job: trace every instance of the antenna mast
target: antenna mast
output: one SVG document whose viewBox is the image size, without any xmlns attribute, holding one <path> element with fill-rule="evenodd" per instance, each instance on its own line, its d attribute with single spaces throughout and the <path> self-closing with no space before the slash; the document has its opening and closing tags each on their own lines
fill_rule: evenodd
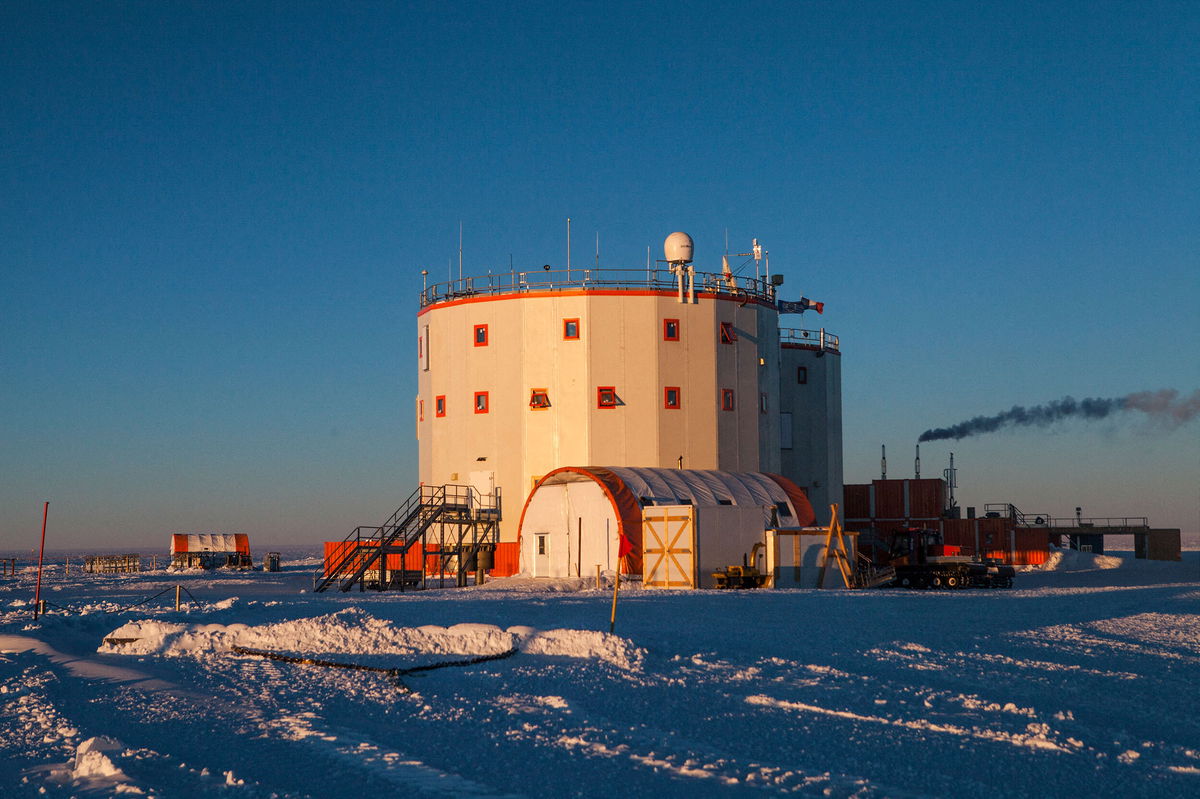
<svg viewBox="0 0 1200 799">
<path fill-rule="evenodd" d="M 950 508 L 957 506 L 954 494 L 954 490 L 957 486 L 957 470 L 954 465 L 954 454 L 950 452 L 950 467 L 942 471 L 947 487 L 947 500 Z"/>
</svg>

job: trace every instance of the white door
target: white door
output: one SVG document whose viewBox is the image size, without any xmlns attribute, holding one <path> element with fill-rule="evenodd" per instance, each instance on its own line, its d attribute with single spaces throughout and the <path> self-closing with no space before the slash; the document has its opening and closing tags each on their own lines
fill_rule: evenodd
<svg viewBox="0 0 1200 799">
<path fill-rule="evenodd" d="M 473 471 L 469 473 L 470 484 L 476 491 L 482 509 L 493 509 L 495 505 L 494 495 L 495 489 L 494 471 Z"/>
<path fill-rule="evenodd" d="M 550 537 L 548 533 L 539 533 L 535 535 L 534 546 L 534 577 L 550 577 L 550 559 L 549 555 Z"/>
</svg>

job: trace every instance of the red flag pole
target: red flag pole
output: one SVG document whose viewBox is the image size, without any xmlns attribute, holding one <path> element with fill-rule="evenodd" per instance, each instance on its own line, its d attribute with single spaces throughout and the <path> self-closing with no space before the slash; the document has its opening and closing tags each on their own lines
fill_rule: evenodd
<svg viewBox="0 0 1200 799">
<path fill-rule="evenodd" d="M 37 578 L 35 592 L 35 607 L 34 612 L 35 620 L 38 618 L 40 606 L 40 590 L 44 553 L 45 535 L 47 522 L 49 501 L 46 501 L 44 505 L 43 525 L 42 529 Z"/>
</svg>

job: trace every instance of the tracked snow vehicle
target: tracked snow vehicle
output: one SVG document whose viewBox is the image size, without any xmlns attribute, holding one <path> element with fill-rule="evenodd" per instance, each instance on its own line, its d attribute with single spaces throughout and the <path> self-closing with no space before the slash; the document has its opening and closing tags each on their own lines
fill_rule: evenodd
<svg viewBox="0 0 1200 799">
<path fill-rule="evenodd" d="M 895 576 L 887 586 L 919 589 L 940 588 L 953 589 L 973 587 L 982 588 L 1012 588 L 1015 568 L 990 559 L 978 560 L 961 554 L 961 548 L 944 544 L 941 533 L 932 529 L 908 528 L 895 530 L 890 537 L 886 564 L 895 570 Z"/>
</svg>

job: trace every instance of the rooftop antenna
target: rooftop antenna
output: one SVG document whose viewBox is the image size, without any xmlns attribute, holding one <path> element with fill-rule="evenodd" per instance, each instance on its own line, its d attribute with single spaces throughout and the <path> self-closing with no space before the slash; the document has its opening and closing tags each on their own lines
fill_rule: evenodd
<svg viewBox="0 0 1200 799">
<path fill-rule="evenodd" d="M 881 480 L 887 480 L 887 474 L 886 445 L 881 445 Z"/>
<path fill-rule="evenodd" d="M 727 226 L 725 229 L 725 245 L 724 254 L 729 255 L 729 232 Z"/>
<path fill-rule="evenodd" d="M 647 273 L 647 282 L 651 281 L 651 246 L 647 245 L 646 265 Z"/>
<path fill-rule="evenodd" d="M 427 290 L 427 282 L 428 270 L 422 268 L 421 273 L 422 277 L 423 287 L 422 293 L 425 294 Z"/>
<path fill-rule="evenodd" d="M 596 233 L 596 241 L 595 264 L 597 269 L 599 268 L 600 258 L 600 238 L 598 230 Z"/>
<path fill-rule="evenodd" d="M 463 224 L 460 219 L 459 230 L 458 263 L 458 278 L 460 282 L 462 279 L 462 260 L 463 250 L 462 246 L 463 242 Z"/>
<path fill-rule="evenodd" d="M 760 279 L 760 272 L 759 267 L 763 254 L 763 249 L 757 238 L 752 238 L 752 253 L 755 261 L 756 269 L 756 280 Z"/>
<path fill-rule="evenodd" d="M 570 281 L 571 259 L 571 218 L 567 217 L 566 221 L 567 225 L 567 280 Z"/>
<path fill-rule="evenodd" d="M 942 472 L 947 485 L 947 500 L 950 508 L 958 506 L 954 496 L 954 490 L 957 486 L 957 471 L 954 465 L 954 454 L 950 453 L 950 466 Z"/>
<path fill-rule="evenodd" d="M 915 475 L 915 479 L 921 479 L 921 465 L 919 447 L 919 442 L 916 446 L 916 453 L 914 465 Z"/>
</svg>

